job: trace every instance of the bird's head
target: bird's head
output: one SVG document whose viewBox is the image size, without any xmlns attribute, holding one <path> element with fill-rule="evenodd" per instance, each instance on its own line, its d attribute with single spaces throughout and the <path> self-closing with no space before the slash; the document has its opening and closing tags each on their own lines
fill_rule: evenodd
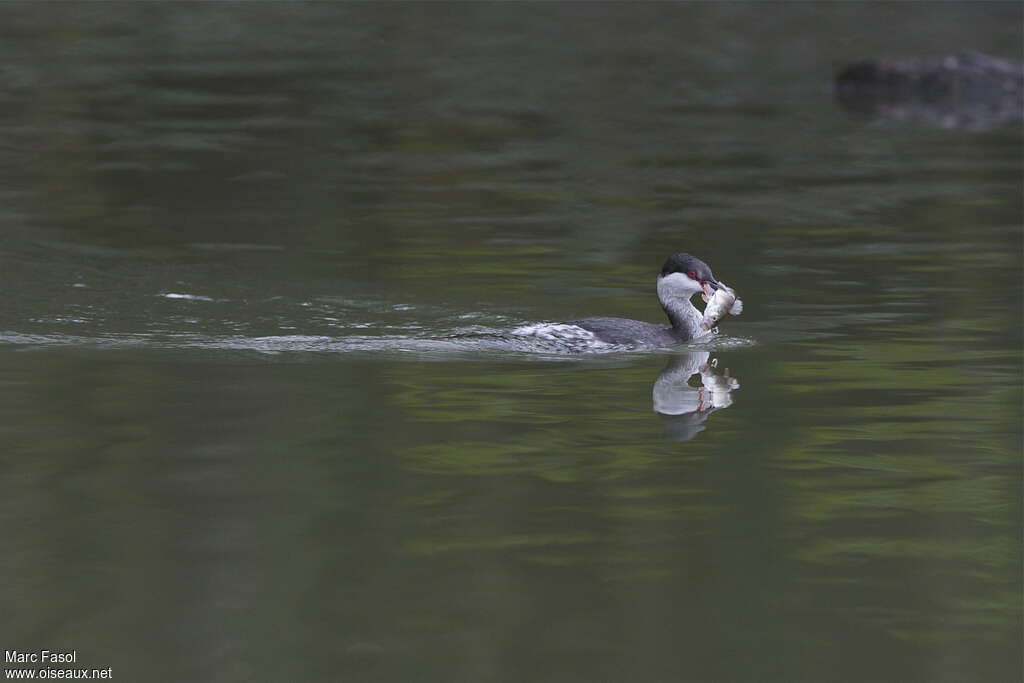
<svg viewBox="0 0 1024 683">
<path fill-rule="evenodd" d="M 722 286 L 715 278 L 709 266 L 698 258 L 686 253 L 676 253 L 667 258 L 663 266 L 658 281 L 659 289 L 665 289 L 678 296 L 688 297 L 702 292 L 710 296 L 713 292 Z"/>
</svg>

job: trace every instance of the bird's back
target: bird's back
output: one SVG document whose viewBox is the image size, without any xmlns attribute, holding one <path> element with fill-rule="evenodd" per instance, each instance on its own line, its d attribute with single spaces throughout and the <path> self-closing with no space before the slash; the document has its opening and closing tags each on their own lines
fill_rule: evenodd
<svg viewBox="0 0 1024 683">
<path fill-rule="evenodd" d="M 629 319 L 609 317 L 598 317 L 571 321 L 566 324 L 577 326 L 593 333 L 598 340 L 606 343 L 619 345 L 661 347 L 670 346 L 683 341 L 688 341 L 671 328 L 665 326 Z"/>
</svg>

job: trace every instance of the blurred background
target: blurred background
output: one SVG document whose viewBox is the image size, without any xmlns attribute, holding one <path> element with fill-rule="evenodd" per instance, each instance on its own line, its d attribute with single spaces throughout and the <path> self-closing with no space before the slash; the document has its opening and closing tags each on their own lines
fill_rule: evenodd
<svg viewBox="0 0 1024 683">
<path fill-rule="evenodd" d="M 944 57 L 972 49 L 1019 61 L 1024 51 L 1021 3 L 380 3 L 5 3 L 0 6 L 0 567 L 5 649 L 78 649 L 78 667 L 110 668 L 121 681 L 1021 681 L 1022 671 L 1022 124 L 962 127 L 937 120 L 896 120 L 840 106 L 831 81 L 844 65 L 866 58 Z M 673 251 L 696 253 L 747 302 L 714 343 L 678 351 L 575 357 L 517 351 L 493 341 L 518 324 L 604 314 L 660 321 L 653 277 Z M 691 370 L 713 360 L 740 384 L 709 410 Z M 662 408 L 665 389 L 699 406 L 675 414 Z"/>
</svg>

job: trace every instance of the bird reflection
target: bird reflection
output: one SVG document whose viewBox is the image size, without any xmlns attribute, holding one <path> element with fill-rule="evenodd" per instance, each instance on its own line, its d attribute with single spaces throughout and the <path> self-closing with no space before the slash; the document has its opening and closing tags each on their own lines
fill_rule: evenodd
<svg viewBox="0 0 1024 683">
<path fill-rule="evenodd" d="M 711 358 L 709 352 L 685 352 L 673 355 L 655 382 L 653 389 L 653 409 L 662 417 L 667 438 L 677 441 L 688 441 L 705 429 L 704 423 L 713 412 L 729 407 L 733 401 L 730 393 L 740 387 L 738 380 L 730 375 L 727 368 L 721 375 L 716 372 L 717 361 Z M 690 379 L 699 376 L 699 385 L 691 386 Z"/>
</svg>

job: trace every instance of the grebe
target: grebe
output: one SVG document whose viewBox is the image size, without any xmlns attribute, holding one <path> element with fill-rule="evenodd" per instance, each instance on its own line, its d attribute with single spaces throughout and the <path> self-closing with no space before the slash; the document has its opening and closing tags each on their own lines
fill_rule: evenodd
<svg viewBox="0 0 1024 683">
<path fill-rule="evenodd" d="M 616 349 L 663 348 L 700 338 L 712 333 L 702 325 L 704 315 L 689 301 L 693 295 L 701 293 L 710 296 L 712 292 L 724 287 L 714 276 L 709 266 L 698 258 L 686 253 L 676 253 L 667 258 L 657 279 L 657 295 L 671 325 L 666 326 L 628 319 L 605 317 L 589 318 L 561 323 L 547 323 L 519 328 L 514 332 L 520 335 L 536 337 L 574 352 L 578 352 Z"/>
</svg>

